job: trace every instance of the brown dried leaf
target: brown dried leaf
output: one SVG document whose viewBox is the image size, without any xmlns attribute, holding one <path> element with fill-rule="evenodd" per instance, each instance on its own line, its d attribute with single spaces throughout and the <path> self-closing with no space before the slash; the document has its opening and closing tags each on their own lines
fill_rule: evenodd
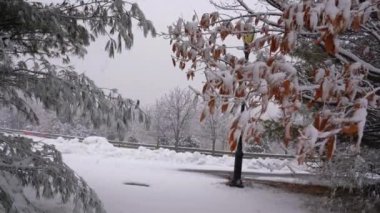
<svg viewBox="0 0 380 213">
<path fill-rule="evenodd" d="M 189 51 L 188 51 L 187 55 L 189 59 L 192 59 L 193 61 L 193 54 L 191 50 Z"/>
<path fill-rule="evenodd" d="M 214 12 L 210 14 L 210 20 L 211 18 L 210 23 L 213 27 L 214 26 L 219 17 L 219 13 L 218 12 Z"/>
<path fill-rule="evenodd" d="M 287 8 L 283 13 L 283 18 L 285 19 L 289 19 L 290 13 L 290 11 L 291 7 Z"/>
<path fill-rule="evenodd" d="M 231 126 L 231 129 L 236 129 L 238 126 L 240 118 L 240 116 L 236 118 L 233 122 Z"/>
<path fill-rule="evenodd" d="M 244 88 L 241 88 L 237 89 L 235 93 L 235 97 L 240 98 L 245 97 L 246 93 Z"/>
<path fill-rule="evenodd" d="M 326 149 L 327 159 L 330 160 L 332 159 L 333 155 L 333 154 L 335 150 L 336 143 L 335 136 L 330 136 L 332 137 L 329 137 L 327 142 L 326 145 Z"/>
<path fill-rule="evenodd" d="M 222 50 L 218 48 L 214 50 L 213 53 L 213 59 L 216 60 L 220 58 L 222 51 Z"/>
<path fill-rule="evenodd" d="M 186 63 L 181 61 L 179 67 L 181 70 L 184 70 L 186 66 Z"/>
<path fill-rule="evenodd" d="M 223 113 L 227 111 L 229 104 L 227 103 L 223 103 L 221 107 L 221 112 Z"/>
<path fill-rule="evenodd" d="M 343 14 L 338 14 L 334 20 L 333 22 L 334 30 L 335 33 L 339 33 L 343 31 L 345 27 L 345 20 L 343 16 Z"/>
<path fill-rule="evenodd" d="M 264 39 L 259 39 L 261 40 L 257 40 L 254 42 L 255 46 L 259 49 L 262 49 L 265 44 L 266 40 Z"/>
<path fill-rule="evenodd" d="M 230 151 L 232 151 L 232 152 L 236 150 L 237 144 L 237 142 L 235 138 L 235 133 L 237 129 L 232 129 L 231 127 L 229 134 L 229 140 L 228 140 Z"/>
<path fill-rule="evenodd" d="M 323 40 L 325 44 L 325 48 L 326 52 L 332 55 L 335 55 L 336 51 L 336 47 L 334 41 L 334 35 L 330 33 L 328 33 L 323 37 L 322 41 Z"/>
<path fill-rule="evenodd" d="M 285 95 L 287 96 L 291 94 L 292 88 L 292 84 L 290 80 L 286 80 L 283 82 L 284 90 L 284 95 Z"/>
<path fill-rule="evenodd" d="M 211 98 L 211 99 L 208 103 L 209 110 L 210 114 L 214 114 L 215 110 L 216 106 L 215 108 L 215 102 L 216 104 L 215 98 Z"/>
<path fill-rule="evenodd" d="M 226 40 L 224 39 L 231 33 L 229 31 L 225 29 L 226 30 L 222 30 L 220 33 L 222 41 Z"/>
<path fill-rule="evenodd" d="M 354 123 L 350 123 L 352 124 L 347 125 L 342 128 L 342 133 L 350 136 L 355 135 L 358 133 L 358 125 Z"/>
<path fill-rule="evenodd" d="M 200 22 L 200 26 L 204 29 L 208 29 L 210 25 L 210 15 L 208 13 L 204 13 L 206 14 L 203 14 Z"/>
<path fill-rule="evenodd" d="M 320 131 L 325 130 L 326 130 L 326 127 L 327 129 L 329 119 L 327 118 L 323 119 L 322 119 L 320 123 Z"/>
<path fill-rule="evenodd" d="M 355 17 L 353 18 L 351 27 L 355 32 L 359 32 L 361 28 L 361 17 L 359 15 L 355 15 L 357 16 L 353 16 Z"/>
<path fill-rule="evenodd" d="M 176 67 L 176 62 L 174 58 L 172 58 L 172 62 L 174 67 Z"/>
<path fill-rule="evenodd" d="M 272 66 L 273 62 L 275 61 L 275 57 L 271 57 L 267 60 L 267 64 L 266 62 L 267 66 Z"/>
<path fill-rule="evenodd" d="M 322 84 L 323 86 L 323 81 L 322 81 L 319 88 L 317 89 L 314 97 L 314 101 L 316 101 L 320 98 L 322 98 L 323 91 L 323 87 Z"/>
<path fill-rule="evenodd" d="M 203 86 L 202 93 L 203 94 L 205 94 L 208 88 L 208 84 L 207 83 Z"/>
<path fill-rule="evenodd" d="M 240 19 L 235 25 L 234 32 L 235 32 L 238 39 L 242 38 L 241 37 L 241 34 L 242 24 Z"/>
<path fill-rule="evenodd" d="M 200 121 L 201 122 L 203 122 L 204 118 L 205 119 L 207 115 L 206 107 L 202 112 L 201 114 Z"/>
<path fill-rule="evenodd" d="M 280 51 L 284 54 L 286 54 L 290 52 L 290 48 L 289 48 L 287 40 L 283 40 L 281 43 L 280 47 Z"/>
<path fill-rule="evenodd" d="M 290 141 L 292 137 L 291 132 L 291 124 L 289 121 L 287 124 L 286 122 L 285 129 L 285 135 L 284 142 L 286 147 L 288 147 Z"/>
<path fill-rule="evenodd" d="M 320 115 L 316 115 L 314 119 L 314 124 L 313 122 L 314 127 L 320 131 L 321 131 L 320 124 L 321 119 Z"/>
<path fill-rule="evenodd" d="M 254 137 L 254 140 L 255 144 L 256 144 L 260 145 L 261 143 L 261 135 L 258 135 Z"/>
<path fill-rule="evenodd" d="M 277 39 L 273 36 L 272 37 L 271 39 L 270 43 L 271 41 L 270 48 L 270 52 L 276 52 L 279 46 L 277 42 Z"/>
<path fill-rule="evenodd" d="M 192 81 L 195 75 L 194 70 L 189 70 L 187 73 L 187 79 L 190 80 L 191 79 Z"/>
<path fill-rule="evenodd" d="M 258 18 L 257 16 L 255 20 L 255 25 L 257 26 L 260 20 L 259 16 Z"/>
<path fill-rule="evenodd" d="M 283 19 L 284 18 L 280 17 L 277 22 L 278 25 L 281 25 L 283 23 Z"/>
</svg>

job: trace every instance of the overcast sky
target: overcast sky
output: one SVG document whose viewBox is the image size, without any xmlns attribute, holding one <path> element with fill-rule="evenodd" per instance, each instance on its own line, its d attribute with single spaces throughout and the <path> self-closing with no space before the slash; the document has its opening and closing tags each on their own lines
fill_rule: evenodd
<svg viewBox="0 0 380 213">
<path fill-rule="evenodd" d="M 84 59 L 72 60 L 75 66 L 79 72 L 84 72 L 101 87 L 112 88 L 117 88 L 120 93 L 125 97 L 135 99 L 139 99 L 143 105 L 153 104 L 156 99 L 177 86 L 183 88 L 188 87 L 189 84 L 196 88 L 200 88 L 203 77 L 199 76 L 193 81 L 187 81 L 185 73 L 177 68 L 174 68 L 171 61 L 171 47 L 168 40 L 159 37 L 153 38 L 149 37 L 145 38 L 136 26 L 135 29 L 135 39 L 134 44 L 131 50 L 125 51 L 120 55 L 116 55 L 113 59 L 109 58 L 104 50 L 105 42 L 101 41 L 96 42 L 88 48 L 88 53 Z M 167 32 L 167 26 L 174 22 L 180 17 L 190 20 L 195 11 L 200 14 L 214 10 L 207 0 L 136 0 L 140 7 L 144 12 L 146 17 L 152 21 L 158 32 Z"/>
<path fill-rule="evenodd" d="M 186 88 L 190 85 L 201 90 L 201 82 L 205 80 L 203 76 L 198 76 L 192 81 L 187 81 L 185 72 L 173 67 L 171 59 L 171 48 L 169 41 L 159 36 L 155 38 L 149 37 L 145 38 L 138 27 L 134 27 L 135 40 L 132 49 L 128 51 L 124 50 L 122 54 L 118 54 L 113 59 L 108 57 L 108 54 L 104 51 L 105 43 L 105 39 L 99 39 L 88 48 L 88 53 L 84 59 L 78 59 L 72 58 L 72 63 L 80 73 L 85 72 L 85 74 L 95 81 L 99 87 L 110 88 L 116 88 L 125 97 L 135 99 L 139 99 L 144 106 L 154 104 L 155 100 L 169 91 L 176 87 Z M 130 0 L 138 3 L 147 18 L 151 20 L 156 28 L 157 32 L 167 32 L 167 26 L 177 21 L 179 17 L 189 20 L 191 20 L 195 10 L 199 16 L 206 12 L 212 12 L 216 10 L 209 2 L 209 0 Z M 37 0 L 44 2 L 60 2 L 63 0 Z M 252 6 L 252 2 L 258 2 L 256 0 L 246 1 Z M 257 9 L 257 4 L 254 8 Z"/>
</svg>

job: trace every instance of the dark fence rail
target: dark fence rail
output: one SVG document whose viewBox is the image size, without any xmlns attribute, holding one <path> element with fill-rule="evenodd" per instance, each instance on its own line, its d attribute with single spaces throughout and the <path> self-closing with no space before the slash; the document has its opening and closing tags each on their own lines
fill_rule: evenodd
<svg viewBox="0 0 380 213">
<path fill-rule="evenodd" d="M 184 147 L 178 147 L 163 145 L 158 146 L 155 144 L 133 143 L 125 141 L 116 141 L 110 140 L 108 141 L 116 147 L 125 148 L 131 148 L 136 149 L 140 147 L 144 147 L 150 149 L 155 149 L 162 148 L 176 151 L 177 152 L 197 152 L 208 155 L 219 156 L 227 155 L 232 156 L 235 154 L 232 152 L 215 150 Z M 52 138 L 52 139 L 56 138 L 61 137 L 65 139 L 72 139 L 76 138 L 81 141 L 86 137 L 57 134 L 46 133 L 26 130 L 22 130 L 5 128 L 0 128 L 0 132 L 12 134 L 17 134 L 33 136 L 41 137 L 46 138 Z M 291 155 L 274 154 L 264 153 L 249 153 L 244 153 L 244 158 L 265 158 L 290 159 L 295 158 L 295 156 Z"/>
</svg>

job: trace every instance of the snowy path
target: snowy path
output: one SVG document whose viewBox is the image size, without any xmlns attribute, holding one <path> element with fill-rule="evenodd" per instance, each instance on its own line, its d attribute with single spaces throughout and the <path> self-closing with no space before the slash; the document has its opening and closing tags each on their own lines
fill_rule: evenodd
<svg viewBox="0 0 380 213">
<path fill-rule="evenodd" d="M 297 196 L 283 192 L 257 186 L 253 188 L 248 187 L 243 189 L 231 188 L 224 185 L 225 180 L 217 177 L 193 173 L 183 172 L 177 171 L 178 165 L 159 162 L 140 160 L 125 160 L 122 158 L 94 158 L 94 156 L 86 156 L 64 155 L 65 162 L 87 181 L 90 186 L 92 186 L 104 203 L 106 210 L 110 213 L 140 213 L 159 212 L 159 213 L 212 212 L 224 213 L 231 212 L 239 212 L 243 213 L 248 212 L 277 212 L 288 213 L 305 212 L 302 207 L 302 200 Z M 151 187 L 132 186 L 122 184 L 125 182 L 134 182 L 147 184 Z"/>
<path fill-rule="evenodd" d="M 54 145 L 62 153 L 64 161 L 94 189 L 104 204 L 106 210 L 110 213 L 183 213 L 192 212 L 223 213 L 240 212 L 238 213 L 274 212 L 289 213 L 306 212 L 302 195 L 289 193 L 258 185 L 242 189 L 229 187 L 224 184 L 226 180 L 221 177 L 198 173 L 181 171 L 179 169 L 205 169 L 232 170 L 233 158 L 229 157 L 215 157 L 202 155 L 198 153 L 177 153 L 167 150 L 127 149 L 115 148 L 104 139 L 95 137 L 86 139 L 81 143 L 76 140 L 52 139 L 33 138 L 35 140 Z M 285 163 L 280 160 L 268 159 L 244 160 L 243 168 L 247 171 L 262 172 L 287 173 L 287 168 L 279 165 Z M 126 182 L 146 184 L 150 187 L 131 185 L 125 185 Z"/>
</svg>

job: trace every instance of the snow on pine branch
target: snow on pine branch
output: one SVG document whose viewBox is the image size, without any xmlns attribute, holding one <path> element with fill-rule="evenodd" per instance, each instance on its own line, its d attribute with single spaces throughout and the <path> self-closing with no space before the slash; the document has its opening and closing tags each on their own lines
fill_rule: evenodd
<svg viewBox="0 0 380 213">
<path fill-rule="evenodd" d="M 45 212 L 43 205 L 37 205 L 34 197 L 27 196 L 29 192 L 34 193 L 37 199 L 43 202 L 56 202 L 63 206 L 67 206 L 66 212 L 96 212 L 103 213 L 105 211 L 101 202 L 93 190 L 67 166 L 63 163 L 61 153 L 51 145 L 47 145 L 40 142 L 35 142 L 30 139 L 19 137 L 0 135 L 0 191 L 3 199 L 0 200 L 0 206 L 5 207 L 6 212 Z"/>
</svg>

